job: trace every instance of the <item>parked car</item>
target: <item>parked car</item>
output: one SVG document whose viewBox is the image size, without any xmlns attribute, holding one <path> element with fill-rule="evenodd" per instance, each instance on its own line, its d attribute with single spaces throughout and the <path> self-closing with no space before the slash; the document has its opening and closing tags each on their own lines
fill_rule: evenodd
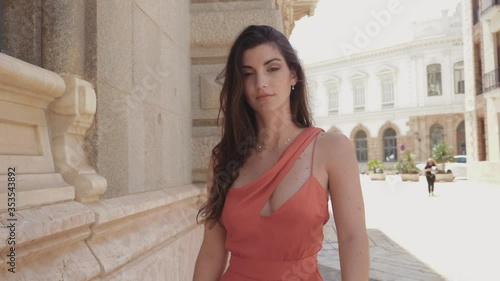
<svg viewBox="0 0 500 281">
<path fill-rule="evenodd" d="M 447 173 L 453 173 L 455 177 L 467 177 L 467 156 L 465 155 L 457 155 L 453 157 L 455 158 L 455 162 L 446 162 L 445 165 L 445 169 Z M 422 171 L 424 170 L 426 163 L 420 163 L 416 165 L 419 170 Z M 441 168 L 439 163 L 437 168 Z"/>
<path fill-rule="evenodd" d="M 456 155 L 455 157 L 454 155 L 455 161 L 455 162 L 447 163 L 446 162 L 445 167 L 448 173 L 450 170 L 455 176 L 456 177 L 467 177 L 467 156 L 465 155 Z"/>
</svg>

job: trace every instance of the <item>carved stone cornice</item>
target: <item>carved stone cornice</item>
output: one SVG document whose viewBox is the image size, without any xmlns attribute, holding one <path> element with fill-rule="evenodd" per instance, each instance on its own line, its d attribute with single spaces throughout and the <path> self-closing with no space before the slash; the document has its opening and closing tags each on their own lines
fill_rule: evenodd
<svg viewBox="0 0 500 281">
<path fill-rule="evenodd" d="M 284 34 L 288 37 L 290 36 L 293 29 L 296 21 L 300 20 L 303 16 L 312 16 L 319 0 L 276 0 L 276 4 L 280 10 L 282 15 Z"/>
<path fill-rule="evenodd" d="M 408 54 L 413 59 L 422 57 L 420 53 L 414 54 L 422 48 L 442 46 L 459 46 L 463 45 L 462 37 L 458 35 L 444 37 L 425 39 L 401 44 L 385 48 L 362 52 L 348 56 L 344 56 L 328 60 L 310 63 L 306 64 L 305 67 L 309 73 L 314 72 L 331 69 L 333 67 L 345 64 L 364 61 L 367 60 L 388 55 L 396 56 L 397 55 Z"/>
</svg>

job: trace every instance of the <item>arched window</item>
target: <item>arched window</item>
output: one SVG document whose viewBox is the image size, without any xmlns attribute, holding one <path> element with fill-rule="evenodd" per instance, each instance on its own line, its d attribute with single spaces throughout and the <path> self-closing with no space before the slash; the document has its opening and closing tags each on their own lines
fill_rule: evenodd
<svg viewBox="0 0 500 281">
<path fill-rule="evenodd" d="M 456 131 L 457 143 L 457 154 L 460 155 L 466 155 L 466 143 L 465 124 L 463 120 L 457 127 Z"/>
<path fill-rule="evenodd" d="M 438 64 L 427 65 L 428 92 L 428 96 L 438 96 L 442 95 L 442 91 L 441 72 L 441 66 L 442 65 Z"/>
<path fill-rule="evenodd" d="M 454 68 L 455 90 L 455 94 L 463 94 L 465 93 L 464 74 L 464 66 L 463 61 L 462 61 L 455 63 Z"/>
<path fill-rule="evenodd" d="M 432 151 L 434 147 L 442 141 L 444 140 L 444 130 L 442 126 L 438 124 L 435 124 L 431 127 L 430 132 L 430 155 L 432 155 Z"/>
<path fill-rule="evenodd" d="M 365 132 L 361 130 L 356 133 L 355 138 L 355 146 L 357 161 L 360 162 L 366 162 L 367 160 L 367 136 Z"/>
<path fill-rule="evenodd" d="M 387 162 L 393 162 L 397 161 L 397 144 L 396 133 L 394 129 L 390 128 L 389 128 L 384 131 L 383 135 L 384 151 L 384 161 Z"/>
</svg>

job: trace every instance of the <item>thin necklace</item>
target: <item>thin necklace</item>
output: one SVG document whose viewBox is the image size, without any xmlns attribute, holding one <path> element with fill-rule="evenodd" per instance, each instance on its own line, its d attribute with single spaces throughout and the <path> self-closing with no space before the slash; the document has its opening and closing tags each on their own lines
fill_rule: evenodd
<svg viewBox="0 0 500 281">
<path fill-rule="evenodd" d="M 264 146 L 259 144 L 255 145 L 257 146 L 257 149 L 261 150 L 276 151 L 278 150 L 276 149 L 268 149 Z M 284 142 L 284 146 L 285 146 L 289 143 L 291 139 L 289 138 Z"/>
</svg>

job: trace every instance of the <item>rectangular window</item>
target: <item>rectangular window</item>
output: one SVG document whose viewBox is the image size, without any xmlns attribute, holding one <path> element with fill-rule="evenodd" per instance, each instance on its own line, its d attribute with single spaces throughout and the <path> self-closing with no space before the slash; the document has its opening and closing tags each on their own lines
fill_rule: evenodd
<svg viewBox="0 0 500 281">
<path fill-rule="evenodd" d="M 353 86 L 354 98 L 354 107 L 357 108 L 363 108 L 365 105 L 365 89 L 363 83 L 363 81 L 356 81 Z"/>
<path fill-rule="evenodd" d="M 391 75 L 383 75 L 385 76 L 381 76 L 381 83 L 382 103 L 382 107 L 383 109 L 388 108 L 393 108 L 394 104 L 394 83 L 393 76 Z"/>
<path fill-rule="evenodd" d="M 442 88 L 441 69 L 441 65 L 439 64 L 434 64 L 427 66 L 428 91 L 428 96 L 441 96 L 442 94 Z"/>
<path fill-rule="evenodd" d="M 328 107 L 330 111 L 334 111 L 338 110 L 339 104 L 339 94 L 338 85 L 334 84 L 330 84 L 332 85 L 328 85 Z"/>
<path fill-rule="evenodd" d="M 464 94 L 465 92 L 464 73 L 463 65 L 463 61 L 455 64 L 454 69 L 455 92 L 455 94 Z"/>
</svg>

